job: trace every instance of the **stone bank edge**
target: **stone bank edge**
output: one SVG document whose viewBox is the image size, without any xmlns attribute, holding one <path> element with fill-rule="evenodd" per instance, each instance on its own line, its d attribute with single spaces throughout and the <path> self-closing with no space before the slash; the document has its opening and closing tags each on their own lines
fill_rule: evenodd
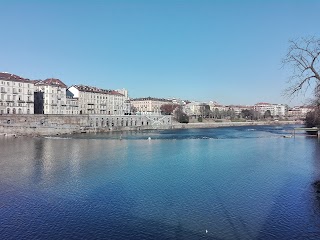
<svg viewBox="0 0 320 240">
<path fill-rule="evenodd" d="M 51 115 L 42 114 L 40 115 L 0 115 L 0 136 L 48 136 L 66 134 L 88 133 L 93 132 L 127 131 L 147 130 L 156 129 L 172 129 L 172 117 L 167 115 L 123 115 L 119 116 L 111 115 L 91 115 L 87 114 L 79 115 L 57 115 L 49 114 Z"/>
<path fill-rule="evenodd" d="M 121 116 L 83 115 L 42 115 L 0 115 L 0 136 L 47 136 L 67 134 L 87 133 L 94 132 L 127 131 L 152 130 L 206 128 L 241 126 L 293 124 L 303 124 L 303 121 L 263 121 L 233 122 L 229 121 L 217 122 L 211 121 L 199 123 L 192 123 L 184 124 L 174 121 L 170 115 L 125 115 Z"/>
</svg>

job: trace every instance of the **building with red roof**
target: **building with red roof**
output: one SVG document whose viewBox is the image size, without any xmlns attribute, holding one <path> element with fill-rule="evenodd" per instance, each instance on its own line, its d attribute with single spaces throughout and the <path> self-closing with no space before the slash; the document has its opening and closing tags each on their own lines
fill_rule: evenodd
<svg viewBox="0 0 320 240">
<path fill-rule="evenodd" d="M 72 96 L 73 98 L 77 98 L 79 102 L 79 114 L 86 114 L 109 115 L 124 115 L 130 113 L 130 103 L 127 94 L 127 90 L 123 89 L 122 90 L 126 95 L 114 90 L 108 90 L 90 86 L 82 85 L 74 85 L 68 88 L 68 94 Z"/>
<path fill-rule="evenodd" d="M 4 72 L 0 72 L 0 114 L 34 114 L 34 83 L 30 80 L 10 73 Z"/>
</svg>

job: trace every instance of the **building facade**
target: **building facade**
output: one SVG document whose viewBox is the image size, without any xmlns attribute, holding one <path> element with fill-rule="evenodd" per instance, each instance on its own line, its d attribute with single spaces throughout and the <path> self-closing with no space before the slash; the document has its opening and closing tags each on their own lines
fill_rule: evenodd
<svg viewBox="0 0 320 240">
<path fill-rule="evenodd" d="M 107 90 L 89 86 L 79 85 L 74 85 L 67 89 L 72 94 L 74 98 L 78 99 L 79 114 L 86 114 L 109 115 L 126 115 L 128 110 L 127 106 L 128 102 L 128 97 L 114 90 Z"/>
<path fill-rule="evenodd" d="M 313 111 L 314 111 L 314 107 L 310 106 L 293 106 L 295 107 L 290 108 L 287 113 L 288 117 L 292 117 L 294 119 L 302 119 L 306 118 L 307 113 Z"/>
<path fill-rule="evenodd" d="M 5 72 L 0 72 L 0 91 L 1 89 L 0 95 L 0 114 L 34 114 L 34 84 L 31 80 L 23 78 L 19 76 Z"/>
<path fill-rule="evenodd" d="M 62 81 L 58 79 L 51 78 L 44 80 L 34 80 L 35 90 L 35 114 L 67 114 L 67 104 L 66 91 L 67 87 Z"/>
<path fill-rule="evenodd" d="M 138 115 L 139 114 L 144 115 L 148 115 L 152 114 L 161 115 L 161 106 L 165 104 L 169 104 L 173 102 L 171 100 L 156 98 L 148 97 L 146 98 L 139 98 L 131 99 L 131 104 L 136 110 Z"/>
<path fill-rule="evenodd" d="M 266 111 L 270 111 L 272 117 L 273 116 L 286 116 L 287 114 L 288 109 L 287 105 L 282 104 L 278 104 L 262 103 L 258 103 L 254 105 L 254 110 L 258 112 L 262 115 L 264 115 Z"/>
</svg>

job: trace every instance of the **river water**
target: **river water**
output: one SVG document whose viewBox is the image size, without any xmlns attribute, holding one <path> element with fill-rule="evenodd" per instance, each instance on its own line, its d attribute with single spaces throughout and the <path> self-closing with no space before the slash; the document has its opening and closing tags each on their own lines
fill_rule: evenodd
<svg viewBox="0 0 320 240">
<path fill-rule="evenodd" d="M 0 239 L 320 239 L 320 216 L 319 203 L 312 185 L 314 181 L 320 179 L 320 144 L 317 138 L 300 135 L 289 138 L 282 137 L 291 135 L 293 126 L 259 126 L 206 129 L 194 129 L 98 134 L 86 134 L 47 138 L 0 138 Z"/>
</svg>

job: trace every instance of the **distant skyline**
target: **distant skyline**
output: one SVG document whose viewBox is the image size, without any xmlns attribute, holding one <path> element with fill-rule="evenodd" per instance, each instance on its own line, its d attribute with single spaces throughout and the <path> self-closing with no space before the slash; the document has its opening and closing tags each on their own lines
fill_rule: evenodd
<svg viewBox="0 0 320 240">
<path fill-rule="evenodd" d="M 127 88 L 131 98 L 151 96 L 161 98 L 174 97 L 187 100 L 212 101 L 227 105 L 233 104 L 252 105 L 259 102 L 284 103 L 292 106 L 305 104 L 309 95 L 296 97 L 292 101 L 281 94 L 289 86 L 287 82 L 290 72 L 281 68 L 281 60 L 285 55 L 291 39 L 310 36 L 319 36 L 319 22 L 317 14 L 320 9 L 320 1 L 311 0 L 301 1 L 288 0 L 284 1 L 235 1 L 175 0 L 149 1 L 145 0 L 79 1 L 0 0 L 0 72 L 8 72 L 32 79 L 58 78 L 68 85 L 81 84 L 107 89 Z"/>
</svg>

